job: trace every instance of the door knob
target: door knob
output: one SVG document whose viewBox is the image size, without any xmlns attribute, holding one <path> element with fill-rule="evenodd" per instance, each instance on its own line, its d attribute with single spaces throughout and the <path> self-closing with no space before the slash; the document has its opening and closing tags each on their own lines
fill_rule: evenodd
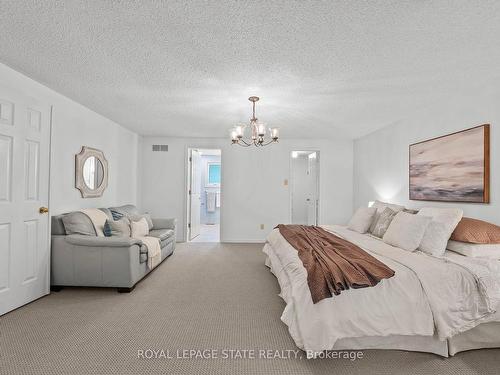
<svg viewBox="0 0 500 375">
<path fill-rule="evenodd" d="M 43 207 L 43 206 L 39 208 L 39 212 L 40 214 L 44 214 L 49 212 L 49 209 L 47 207 Z"/>
</svg>

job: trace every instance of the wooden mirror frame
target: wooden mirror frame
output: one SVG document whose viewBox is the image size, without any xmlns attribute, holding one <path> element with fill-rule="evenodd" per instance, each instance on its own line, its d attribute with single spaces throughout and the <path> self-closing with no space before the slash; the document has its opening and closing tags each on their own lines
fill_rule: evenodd
<svg viewBox="0 0 500 375">
<path fill-rule="evenodd" d="M 80 153 L 75 155 L 75 186 L 81 193 L 82 198 L 90 198 L 101 197 L 104 191 L 108 185 L 108 163 L 102 151 L 97 149 L 91 148 L 86 146 L 82 146 Z M 103 169 L 103 179 L 101 184 L 95 189 L 90 189 L 85 182 L 83 176 L 83 170 L 84 164 L 87 159 L 93 156 L 101 162 Z"/>
</svg>

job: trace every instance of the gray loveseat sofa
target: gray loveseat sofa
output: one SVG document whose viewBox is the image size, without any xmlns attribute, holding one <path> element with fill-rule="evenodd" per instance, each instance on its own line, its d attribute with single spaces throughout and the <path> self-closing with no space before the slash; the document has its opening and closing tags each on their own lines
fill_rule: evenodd
<svg viewBox="0 0 500 375">
<path fill-rule="evenodd" d="M 151 271 L 148 266 L 147 257 L 147 249 L 140 240 L 127 237 L 98 237 L 91 221 L 86 215 L 80 212 L 75 212 L 52 217 L 51 272 L 51 290 L 57 291 L 66 286 L 107 287 L 116 287 L 119 292 L 130 292 L 141 279 Z M 149 235 L 160 239 L 162 261 L 174 252 L 176 240 L 175 232 L 176 224 L 176 219 L 152 219 L 153 227 L 150 231 Z M 111 221 L 113 214 L 136 215 L 140 213 L 134 205 L 125 205 L 119 207 L 101 208 Z M 66 230 L 64 221 L 69 228 L 68 219 L 76 220 L 78 225 L 72 225 L 71 230 Z M 62 220 L 65 215 L 72 215 L 66 219 Z"/>
</svg>

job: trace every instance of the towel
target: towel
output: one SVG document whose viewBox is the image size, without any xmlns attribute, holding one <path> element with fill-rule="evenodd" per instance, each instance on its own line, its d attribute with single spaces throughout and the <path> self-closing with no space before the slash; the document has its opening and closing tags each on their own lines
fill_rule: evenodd
<svg viewBox="0 0 500 375">
<path fill-rule="evenodd" d="M 104 226 L 108 218 L 106 214 L 102 211 L 96 208 L 89 208 L 87 209 L 83 209 L 79 211 L 89 217 L 95 229 L 96 233 L 98 237 L 104 237 Z"/>
<path fill-rule="evenodd" d="M 220 208 L 221 202 L 220 203 L 221 194 L 220 196 L 220 191 L 217 191 L 216 194 L 216 207 L 219 208 Z"/>
<path fill-rule="evenodd" d="M 209 191 L 211 192 L 207 192 L 207 212 L 211 213 L 215 212 L 216 208 L 216 194 L 217 193 Z"/>
</svg>

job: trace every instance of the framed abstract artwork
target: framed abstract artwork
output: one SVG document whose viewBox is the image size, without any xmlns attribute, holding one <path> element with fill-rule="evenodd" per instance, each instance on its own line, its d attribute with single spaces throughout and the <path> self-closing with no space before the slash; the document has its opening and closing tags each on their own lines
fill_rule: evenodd
<svg viewBox="0 0 500 375">
<path fill-rule="evenodd" d="M 409 150 L 409 199 L 414 200 L 483 203 L 489 203 L 490 155 L 490 125 L 486 124 L 472 128 L 410 145 Z"/>
</svg>

